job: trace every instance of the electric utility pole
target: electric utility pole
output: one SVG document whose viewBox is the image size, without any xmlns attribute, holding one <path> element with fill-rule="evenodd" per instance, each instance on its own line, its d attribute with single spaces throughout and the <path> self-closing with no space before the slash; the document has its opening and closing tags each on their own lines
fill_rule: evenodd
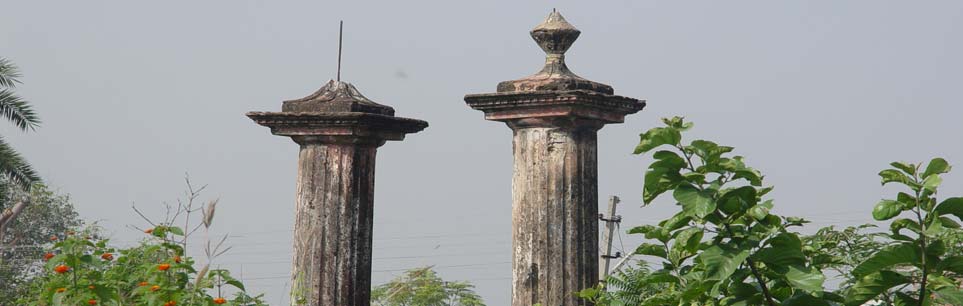
<svg viewBox="0 0 963 306">
<path fill-rule="evenodd" d="M 606 223 L 607 236 L 605 253 L 600 256 L 602 261 L 600 275 L 600 281 L 604 283 L 609 273 L 610 263 L 611 259 L 621 257 L 621 253 L 617 252 L 612 256 L 613 239 L 616 226 L 621 220 L 621 216 L 615 215 L 616 211 L 616 206 L 621 200 L 616 196 L 611 196 L 609 201 L 608 216 L 599 214 L 599 219 Z"/>
</svg>

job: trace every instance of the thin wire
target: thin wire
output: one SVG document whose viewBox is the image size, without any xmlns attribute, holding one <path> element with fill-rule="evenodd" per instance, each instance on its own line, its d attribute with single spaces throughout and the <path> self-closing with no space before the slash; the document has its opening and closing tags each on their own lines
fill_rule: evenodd
<svg viewBox="0 0 963 306">
<path fill-rule="evenodd" d="M 620 227 L 620 223 L 616 223 L 616 225 L 618 233 L 618 237 L 620 245 L 619 251 L 624 255 L 628 252 L 625 251 L 625 247 L 622 238 L 622 233 Z"/>
</svg>

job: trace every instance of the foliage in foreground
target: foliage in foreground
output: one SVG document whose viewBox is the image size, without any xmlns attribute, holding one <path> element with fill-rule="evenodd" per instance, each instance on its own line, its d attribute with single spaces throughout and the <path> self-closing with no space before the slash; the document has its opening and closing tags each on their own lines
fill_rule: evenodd
<svg viewBox="0 0 963 306">
<path fill-rule="evenodd" d="M 444 281 L 430 266 L 407 271 L 402 275 L 385 284 L 375 287 L 372 291 L 371 304 L 380 306 L 484 306 L 482 299 L 474 290 L 474 286 L 468 282 L 454 281 L 456 282 Z"/>
<path fill-rule="evenodd" d="M 0 242 L 0 305 L 17 305 L 13 302 L 23 294 L 32 278 L 43 272 L 41 258 L 44 253 L 43 246 L 49 242 L 49 237 L 63 233 L 70 229 L 81 225 L 81 221 L 68 196 L 51 191 L 48 187 L 38 184 L 31 188 L 29 192 L 8 184 L 6 198 L 0 198 L 0 211 L 11 204 L 9 198 L 27 198 L 31 204 L 25 207 L 19 217 L 11 222 L 10 226 Z"/>
<path fill-rule="evenodd" d="M 110 245 L 108 240 L 98 238 L 95 230 L 89 228 L 79 232 L 70 231 L 49 237 L 54 246 L 43 256 L 43 274 L 32 281 L 29 293 L 19 300 L 18 305 L 43 306 L 66 305 L 134 305 L 165 306 L 186 305 L 195 306 L 234 305 L 265 305 L 260 295 L 253 297 L 248 295 L 243 284 L 232 276 L 227 270 L 212 268 L 211 261 L 228 249 L 221 249 L 224 239 L 214 244 L 207 240 L 205 251 L 207 264 L 200 265 L 186 252 L 188 237 L 199 228 L 207 232 L 213 222 L 216 200 L 196 208 L 194 202 L 202 188 L 195 190 L 188 181 L 189 190 L 187 203 L 178 202 L 174 216 L 158 223 L 145 218 L 153 226 L 143 231 L 148 237 L 135 246 L 128 248 L 117 248 Z M 195 227 L 189 222 L 191 213 L 201 211 L 203 215 Z M 183 220 L 183 228 L 174 225 L 180 216 Z"/>
<path fill-rule="evenodd" d="M 640 155 L 664 146 L 670 149 L 656 151 L 644 177 L 643 202 L 648 204 L 664 193 L 670 193 L 681 209 L 676 215 L 655 225 L 644 225 L 633 228 L 629 233 L 643 235 L 648 242 L 637 248 L 636 254 L 651 256 L 661 264 L 661 268 L 627 281 L 639 295 L 628 298 L 606 292 L 619 288 L 592 288 L 581 292 L 582 296 L 604 305 L 805 305 L 809 306 L 832 305 L 858 306 L 870 300 L 892 301 L 894 305 L 963 305 L 963 293 L 960 289 L 963 278 L 963 257 L 950 251 L 959 249 L 959 239 L 950 239 L 963 215 L 963 198 L 948 198 L 939 203 L 935 196 L 943 174 L 950 170 L 948 163 L 940 158 L 933 159 L 924 169 L 919 165 L 898 162 L 882 172 L 883 184 L 900 183 L 912 192 L 900 192 L 896 198 L 880 202 L 872 212 L 876 220 L 890 220 L 905 213 L 911 217 L 896 219 L 890 226 L 892 234 L 882 235 L 842 237 L 841 241 L 859 243 L 832 249 L 830 241 L 804 237 L 790 229 L 808 222 L 801 219 L 772 215 L 773 201 L 764 197 L 773 187 L 764 185 L 762 173 L 746 165 L 742 157 L 728 155 L 734 149 L 701 139 L 683 143 L 682 133 L 693 126 L 679 117 L 663 120 L 666 126 L 652 129 L 643 134 L 635 152 Z M 848 275 L 839 290 L 824 289 L 825 268 Z"/>
</svg>

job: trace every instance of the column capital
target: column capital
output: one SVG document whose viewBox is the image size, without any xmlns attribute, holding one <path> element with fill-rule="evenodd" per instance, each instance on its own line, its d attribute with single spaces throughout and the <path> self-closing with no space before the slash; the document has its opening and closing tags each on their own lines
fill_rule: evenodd
<svg viewBox="0 0 963 306">
<path fill-rule="evenodd" d="M 372 144 L 380 145 L 389 140 L 403 140 L 406 134 L 419 132 L 428 126 L 427 122 L 421 120 L 378 114 L 358 112 L 248 112 L 246 115 L 260 125 L 269 127 L 274 135 L 291 137 L 294 141 L 300 144 L 311 143 L 339 143 Z"/>
<path fill-rule="evenodd" d="M 380 145 L 389 140 L 403 140 L 406 134 L 419 132 L 429 126 L 426 121 L 395 116 L 395 111 L 392 107 L 375 102 L 365 96 L 353 85 L 347 82 L 330 80 L 315 92 L 303 98 L 284 101 L 280 112 L 248 112 L 246 115 L 260 125 L 269 127 L 274 135 L 290 137 L 299 144 L 319 143 L 324 144 L 337 144 Z"/>
<path fill-rule="evenodd" d="M 597 122 L 598 124 L 619 123 L 623 122 L 625 116 L 639 111 L 646 105 L 644 100 L 586 90 L 507 92 L 466 95 L 464 99 L 468 105 L 474 109 L 484 111 L 486 120 L 523 123 L 528 119 L 538 118 L 543 119 L 581 119 L 585 122 Z M 553 122 L 550 120 L 542 120 L 542 122 Z"/>
</svg>

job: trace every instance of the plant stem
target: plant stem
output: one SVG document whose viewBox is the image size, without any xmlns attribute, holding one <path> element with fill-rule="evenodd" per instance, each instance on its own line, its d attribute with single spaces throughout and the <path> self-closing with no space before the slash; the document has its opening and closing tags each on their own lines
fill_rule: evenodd
<svg viewBox="0 0 963 306">
<path fill-rule="evenodd" d="M 746 262 L 750 269 L 753 276 L 759 284 L 763 294 L 769 306 L 776 306 L 771 293 L 768 288 L 763 277 L 756 267 L 755 263 L 752 259 L 747 257 Z M 724 226 L 730 237 L 734 237 L 734 234 L 729 225 L 730 224 L 724 223 Z"/>
<path fill-rule="evenodd" d="M 919 242 L 921 250 L 921 267 L 922 275 L 919 296 L 919 306 L 923 306 L 926 296 L 926 287 L 928 279 L 926 256 L 926 247 L 927 249 L 925 230 L 926 232 L 926 227 L 920 209 L 919 193 L 918 191 L 916 200 L 917 208 L 916 213 L 918 221 L 920 224 L 920 229 Z"/>
</svg>

